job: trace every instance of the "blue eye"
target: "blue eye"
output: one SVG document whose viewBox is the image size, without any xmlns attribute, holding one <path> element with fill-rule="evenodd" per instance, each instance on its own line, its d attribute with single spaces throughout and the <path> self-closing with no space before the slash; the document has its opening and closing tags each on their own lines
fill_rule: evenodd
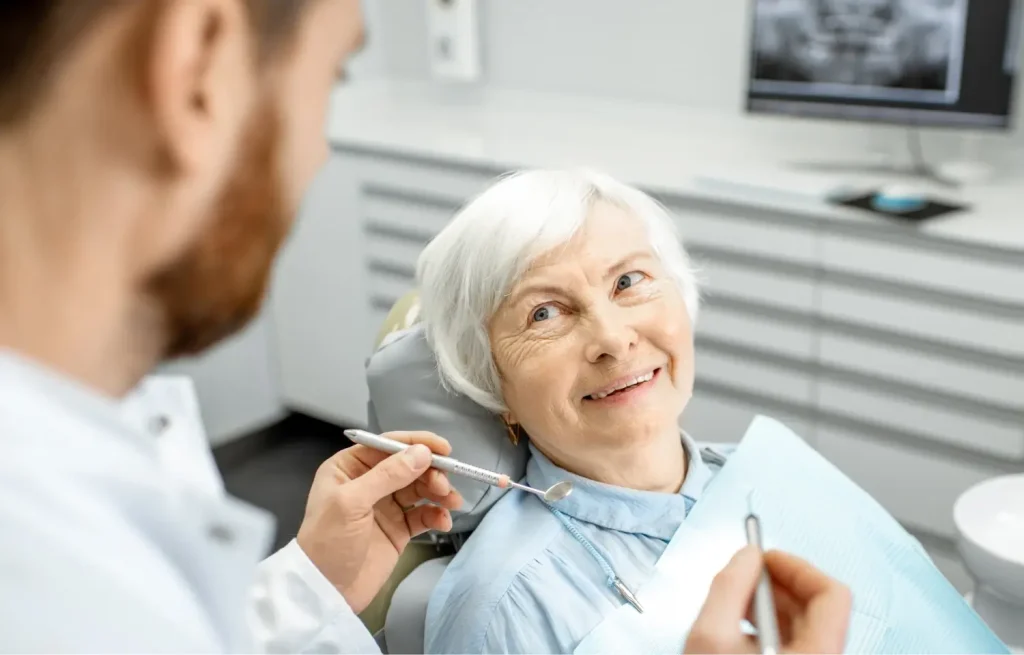
<svg viewBox="0 0 1024 655">
<path fill-rule="evenodd" d="M 642 281 L 645 277 L 643 273 L 635 271 L 623 275 L 619 277 L 616 286 L 616 291 L 623 291 Z"/>
<path fill-rule="evenodd" d="M 548 304 L 535 309 L 531 317 L 533 322 L 545 321 L 558 315 L 559 313 L 558 309 L 553 305 Z"/>
</svg>

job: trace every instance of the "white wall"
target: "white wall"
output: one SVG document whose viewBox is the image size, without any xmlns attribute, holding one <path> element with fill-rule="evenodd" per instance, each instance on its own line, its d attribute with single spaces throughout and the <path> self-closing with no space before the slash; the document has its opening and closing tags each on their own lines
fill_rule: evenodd
<svg viewBox="0 0 1024 655">
<path fill-rule="evenodd" d="M 483 80 L 470 89 L 450 88 L 451 95 L 472 98 L 474 93 L 496 88 L 606 97 L 633 102 L 667 104 L 737 115 L 743 115 L 750 21 L 748 0 L 479 0 L 483 71 Z M 368 52 L 355 68 L 358 76 L 415 81 L 430 79 L 426 57 L 426 0 L 364 0 L 370 39 Z M 903 133 L 891 127 L 835 123 L 839 137 L 867 138 L 878 145 L 898 139 L 897 150 L 902 148 Z M 1024 149 L 1024 131 L 1017 125 L 1006 140 L 1005 132 L 971 136 L 971 146 L 989 152 L 1006 148 Z M 925 132 L 926 156 L 954 155 L 963 144 L 963 136 L 944 129 Z M 1017 85 L 1016 123 L 1024 122 L 1024 84 Z"/>
<path fill-rule="evenodd" d="M 656 102 L 717 109 L 741 109 L 741 82 L 746 65 L 747 2 L 737 0 L 480 0 L 481 38 L 486 84 L 504 88 L 614 97 L 642 102 Z M 378 55 L 378 72 L 394 78 L 423 80 L 429 78 L 426 57 L 426 0 L 365 0 L 372 48 Z"/>
</svg>

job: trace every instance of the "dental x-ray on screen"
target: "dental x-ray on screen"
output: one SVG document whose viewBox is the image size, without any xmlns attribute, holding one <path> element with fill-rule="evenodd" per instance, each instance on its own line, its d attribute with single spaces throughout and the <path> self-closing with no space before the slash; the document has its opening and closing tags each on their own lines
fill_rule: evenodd
<svg viewBox="0 0 1024 655">
<path fill-rule="evenodd" d="M 1016 0 L 754 0 L 748 108 L 752 111 L 923 124 L 941 124 L 977 127 L 1007 127 L 1012 83 L 1018 59 Z"/>
</svg>

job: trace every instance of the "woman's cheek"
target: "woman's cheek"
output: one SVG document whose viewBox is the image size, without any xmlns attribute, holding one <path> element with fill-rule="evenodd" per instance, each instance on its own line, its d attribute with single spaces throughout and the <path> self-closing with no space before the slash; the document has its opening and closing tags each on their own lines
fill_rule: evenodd
<svg viewBox="0 0 1024 655">
<path fill-rule="evenodd" d="M 685 304 L 681 298 L 676 298 L 671 295 L 666 295 L 659 303 L 657 328 L 662 332 L 666 343 L 673 344 L 680 344 L 676 347 L 685 350 L 692 349 L 692 331 L 689 316 Z"/>
<path fill-rule="evenodd" d="M 492 337 L 492 342 L 491 346 L 494 357 L 499 369 L 504 373 L 515 370 L 521 364 L 523 357 L 523 345 L 521 339 L 514 336 L 508 336 L 506 337 Z"/>
</svg>

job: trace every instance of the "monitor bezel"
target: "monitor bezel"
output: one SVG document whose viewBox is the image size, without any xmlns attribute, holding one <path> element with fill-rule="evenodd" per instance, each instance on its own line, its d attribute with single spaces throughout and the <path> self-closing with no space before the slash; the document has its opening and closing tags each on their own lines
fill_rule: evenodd
<svg viewBox="0 0 1024 655">
<path fill-rule="evenodd" d="M 1018 118 L 1016 114 L 1018 89 L 1022 72 L 1018 69 L 1013 77 L 1004 121 L 988 123 L 958 123 L 954 121 L 940 119 L 943 113 L 953 113 L 965 116 L 985 116 L 981 114 L 966 112 L 946 112 L 921 108 L 908 110 L 923 116 L 916 120 L 903 120 L 880 115 L 887 110 L 891 111 L 899 109 L 892 105 L 859 103 L 853 104 L 840 102 L 794 100 L 789 102 L 822 111 L 800 112 L 777 111 L 752 107 L 752 103 L 762 100 L 780 102 L 787 102 L 780 98 L 771 98 L 752 92 L 754 65 L 756 54 L 753 48 L 756 28 L 756 3 L 761 0 L 747 0 L 747 68 L 745 72 L 745 91 L 743 95 L 743 110 L 750 117 L 776 117 L 797 120 L 808 120 L 881 125 L 888 126 L 958 131 L 972 131 L 984 133 L 1004 133 L 1016 130 Z M 1019 36 L 1023 20 L 1019 11 L 1022 0 L 1008 0 L 1012 8 L 1007 29 L 1017 29 Z M 877 111 L 879 115 L 871 115 L 870 111 L 863 116 L 852 116 L 842 110 L 860 106 L 867 110 Z M 827 112 L 828 108 L 835 108 L 835 112 Z"/>
</svg>

